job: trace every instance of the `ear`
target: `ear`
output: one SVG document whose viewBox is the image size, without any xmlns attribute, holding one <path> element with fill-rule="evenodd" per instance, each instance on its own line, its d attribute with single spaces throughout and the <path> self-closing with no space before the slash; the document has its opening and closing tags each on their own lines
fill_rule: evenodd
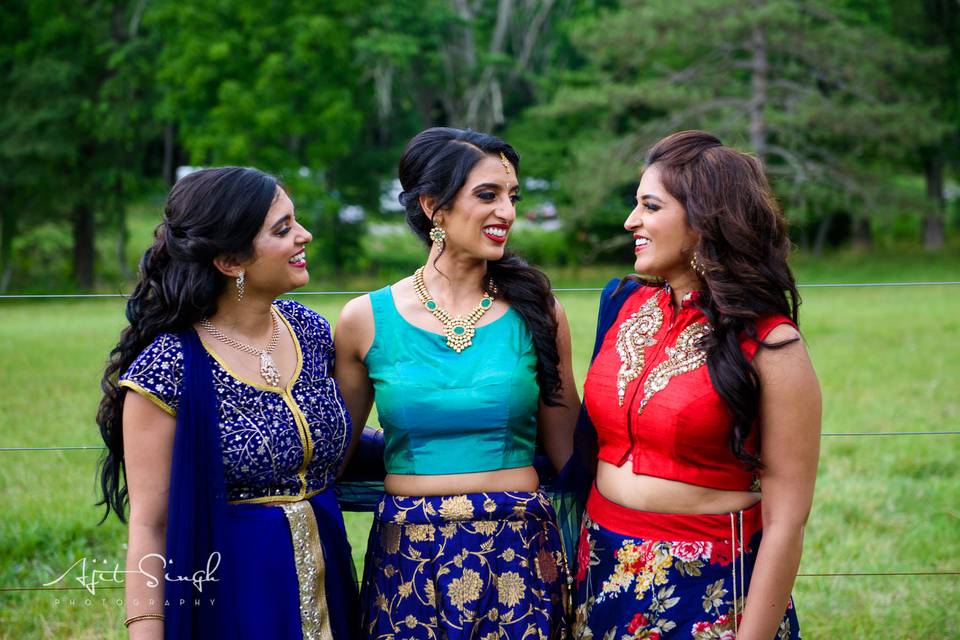
<svg viewBox="0 0 960 640">
<path fill-rule="evenodd" d="M 236 278 L 240 272 L 244 270 L 243 265 L 233 256 L 222 255 L 214 258 L 213 263 L 216 269 L 229 278 Z"/>
<path fill-rule="evenodd" d="M 421 194 L 419 197 L 419 203 L 426 216 L 432 221 L 436 212 L 437 198 L 434 196 Z"/>
</svg>

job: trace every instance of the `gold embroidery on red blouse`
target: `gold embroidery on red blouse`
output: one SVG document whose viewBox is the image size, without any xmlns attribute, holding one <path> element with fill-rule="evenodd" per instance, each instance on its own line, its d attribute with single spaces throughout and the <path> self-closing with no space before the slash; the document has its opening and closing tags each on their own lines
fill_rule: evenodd
<svg viewBox="0 0 960 640">
<path fill-rule="evenodd" d="M 658 303 L 662 290 L 660 290 L 619 326 L 616 342 L 616 349 L 621 361 L 621 365 L 617 375 L 617 384 L 618 406 L 623 406 L 624 397 L 627 385 L 640 374 L 644 366 L 645 359 L 644 352 L 645 348 L 654 345 L 656 341 L 653 337 L 662 325 L 663 313 Z"/>
<path fill-rule="evenodd" d="M 699 345 L 700 341 L 713 330 L 708 323 L 694 323 L 684 329 L 678 337 L 675 346 L 665 348 L 668 358 L 655 367 L 650 373 L 644 383 L 644 395 L 637 413 L 641 414 L 651 398 L 658 392 L 663 390 L 674 376 L 693 371 L 706 363 L 707 354 Z"/>
</svg>

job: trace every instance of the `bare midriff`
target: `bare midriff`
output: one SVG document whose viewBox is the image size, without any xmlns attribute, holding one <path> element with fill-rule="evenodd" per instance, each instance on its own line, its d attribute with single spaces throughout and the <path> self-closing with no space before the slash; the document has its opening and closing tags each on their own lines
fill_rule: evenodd
<svg viewBox="0 0 960 640">
<path fill-rule="evenodd" d="M 539 477 L 533 466 L 515 468 L 472 473 L 433 475 L 387 474 L 385 481 L 385 489 L 388 494 L 399 496 L 437 496 L 497 492 L 535 492 L 539 485 Z"/>
<path fill-rule="evenodd" d="M 599 493 L 612 502 L 635 510 L 660 513 L 699 514 L 721 514 L 743 510 L 757 503 L 762 495 L 757 492 L 720 490 L 652 476 L 635 474 L 629 460 L 619 467 L 601 460 L 598 464 L 596 483 Z"/>
</svg>

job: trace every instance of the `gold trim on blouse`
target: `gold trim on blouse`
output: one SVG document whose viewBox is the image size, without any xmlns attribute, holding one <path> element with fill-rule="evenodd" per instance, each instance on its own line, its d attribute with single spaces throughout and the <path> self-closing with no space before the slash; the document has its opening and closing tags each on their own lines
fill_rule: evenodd
<svg viewBox="0 0 960 640">
<path fill-rule="evenodd" d="M 128 380 L 121 380 L 118 386 L 127 388 L 150 400 L 154 404 L 171 416 L 176 417 L 176 411 L 156 395 L 135 382 Z"/>
<path fill-rule="evenodd" d="M 293 395 L 292 390 L 299 378 L 303 368 L 303 353 L 300 343 L 292 326 L 284 315 L 277 310 L 293 341 L 296 354 L 296 364 L 294 372 L 285 387 L 267 385 L 249 380 L 238 374 L 201 338 L 201 342 L 204 348 L 228 374 L 242 383 L 260 390 L 280 394 L 291 413 L 295 422 L 298 439 L 300 439 L 303 451 L 303 462 L 297 474 L 301 488 L 297 494 L 285 496 L 268 496 L 231 501 L 231 504 L 258 503 L 303 500 L 323 490 L 308 493 L 306 473 L 313 456 L 314 448 L 307 419 Z"/>
</svg>

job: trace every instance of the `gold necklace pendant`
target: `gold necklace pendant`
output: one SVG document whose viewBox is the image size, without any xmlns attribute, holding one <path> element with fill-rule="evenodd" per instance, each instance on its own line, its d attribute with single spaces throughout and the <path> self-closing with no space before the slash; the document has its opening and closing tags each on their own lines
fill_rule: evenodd
<svg viewBox="0 0 960 640">
<path fill-rule="evenodd" d="M 424 269 L 420 266 L 414 274 L 414 288 L 420 303 L 435 317 L 440 321 L 444 328 L 444 335 L 448 347 L 459 353 L 472 345 L 472 340 L 476 333 L 476 324 L 493 304 L 493 298 L 487 292 L 471 313 L 466 316 L 458 315 L 453 317 L 434 300 L 427 289 L 423 276 Z M 495 289 L 491 281 L 490 287 L 495 293 Z"/>
</svg>

